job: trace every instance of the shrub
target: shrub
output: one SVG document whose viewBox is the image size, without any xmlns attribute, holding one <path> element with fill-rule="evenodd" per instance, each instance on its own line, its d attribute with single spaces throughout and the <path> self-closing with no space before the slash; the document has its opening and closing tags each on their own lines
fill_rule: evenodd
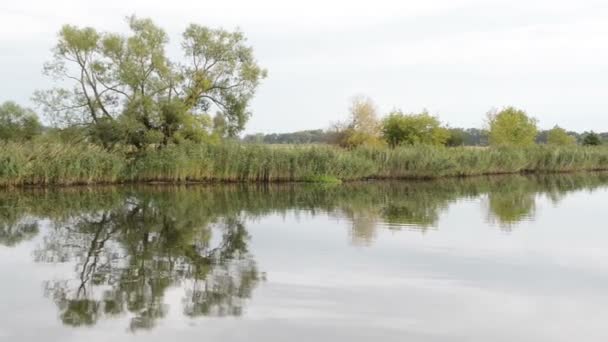
<svg viewBox="0 0 608 342">
<path fill-rule="evenodd" d="M 489 141 L 491 146 L 502 146 L 521 147 L 530 146 L 535 144 L 535 138 L 537 134 L 537 123 L 536 119 L 529 117 L 526 112 L 512 107 L 507 107 L 500 111 L 490 111 L 487 115 L 489 134 Z"/>
<path fill-rule="evenodd" d="M 438 119 L 425 111 L 419 114 L 406 114 L 400 111 L 395 111 L 387 116 L 383 121 L 382 130 L 382 134 L 389 145 L 393 147 L 401 145 L 445 145 L 451 135 L 448 130 L 442 126 Z"/>
</svg>

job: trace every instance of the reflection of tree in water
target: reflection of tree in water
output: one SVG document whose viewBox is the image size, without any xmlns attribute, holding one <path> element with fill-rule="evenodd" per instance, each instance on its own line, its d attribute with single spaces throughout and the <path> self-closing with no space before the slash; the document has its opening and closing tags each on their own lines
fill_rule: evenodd
<svg viewBox="0 0 608 342">
<path fill-rule="evenodd" d="M 379 225 L 394 229 L 412 229 L 424 232 L 436 226 L 441 213 L 453 202 L 462 198 L 475 198 L 485 193 L 488 220 L 508 230 L 522 220 L 532 217 L 535 213 L 535 196 L 544 194 L 556 204 L 567 192 L 580 189 L 592 189 L 608 183 L 608 175 L 604 173 L 588 173 L 583 174 L 491 177 L 483 177 L 460 179 L 455 178 L 432 181 L 400 181 L 345 184 L 340 186 L 296 185 L 227 186 L 205 187 L 204 191 L 188 190 L 173 187 L 171 191 L 137 190 L 137 194 L 158 192 L 182 193 L 189 192 L 191 197 L 197 197 L 199 219 L 207 220 L 211 217 L 246 216 L 258 216 L 295 209 L 307 211 L 311 214 L 327 213 L 348 219 L 352 225 L 352 243 L 368 245 L 374 241 Z M 65 222 L 84 213 L 92 213 L 117 207 L 132 190 L 124 188 L 107 188 L 95 191 L 67 190 L 58 191 L 8 192 L 0 195 L 0 244 L 12 245 L 35 236 L 38 229 L 32 223 L 32 217 L 50 218 L 53 222 Z"/>
<path fill-rule="evenodd" d="M 488 221 L 492 223 L 497 223 L 503 230 L 510 231 L 514 225 L 524 220 L 534 217 L 536 209 L 535 193 L 529 193 L 516 190 L 511 191 L 491 193 L 487 197 L 488 215 Z"/>
<path fill-rule="evenodd" d="M 169 311 L 163 296 L 169 287 L 180 285 L 187 286 L 184 302 L 184 314 L 189 315 L 239 315 L 242 311 L 243 301 L 249 297 L 259 278 L 256 266 L 247 250 L 249 237 L 243 225 L 237 217 L 212 220 L 201 213 L 200 207 L 187 196 L 149 196 L 127 197 L 126 204 L 105 212 L 84 215 L 69 222 L 56 226 L 44 240 L 42 247 L 36 251 L 36 260 L 49 262 L 76 261 L 76 279 L 51 281 L 45 285 L 46 294 L 54 299 L 60 310 L 60 317 L 65 324 L 75 326 L 95 324 L 100 318 L 130 313 L 132 330 L 152 328 Z M 212 243 L 212 236 L 215 231 L 222 235 L 215 247 Z"/>
<path fill-rule="evenodd" d="M 500 228 L 506 231 L 511 231 L 514 225 L 524 220 L 534 217 L 536 210 L 536 192 L 528 189 L 529 184 L 524 177 L 514 179 L 508 182 L 501 182 L 503 186 L 497 186 L 495 191 L 488 193 L 486 201 L 488 210 L 488 221 L 491 223 L 497 223 Z"/>
<path fill-rule="evenodd" d="M 351 222 L 352 243 L 360 245 L 370 245 L 375 238 L 379 223 L 393 230 L 399 230 L 405 228 L 425 232 L 436 225 L 440 213 L 450 200 L 463 194 L 459 192 L 450 193 L 454 188 L 437 188 L 435 182 L 391 182 L 376 185 L 364 192 L 353 191 L 356 187 L 345 190 L 351 193 L 349 199 L 341 204 L 333 213 L 340 217 L 344 217 Z"/>
<path fill-rule="evenodd" d="M 346 209 L 343 214 L 347 216 L 351 223 L 351 242 L 356 245 L 368 246 L 372 244 L 376 236 L 378 220 L 378 214 L 377 210 L 351 211 Z"/>
<path fill-rule="evenodd" d="M 250 297 L 253 290 L 260 279 L 255 263 L 247 253 L 247 242 L 249 237 L 245 227 L 238 219 L 228 218 L 223 221 L 223 233 L 221 245 L 207 251 L 207 255 L 211 256 L 210 260 L 201 259 L 201 254 L 194 251 L 193 257 L 199 260 L 199 265 L 205 265 L 205 267 L 194 268 L 190 267 L 185 278 L 188 282 L 185 296 L 183 300 L 184 306 L 184 314 L 194 317 L 204 315 L 224 316 L 229 315 L 238 316 L 242 314 L 243 300 Z"/>
<path fill-rule="evenodd" d="M 545 195 L 555 204 L 569 192 L 582 189 L 592 190 L 608 183 L 608 174 L 603 173 L 580 174 L 484 177 L 461 179 L 447 179 L 423 182 L 388 182 L 375 185 L 366 191 L 355 190 L 349 191 L 348 199 L 335 212 L 349 219 L 352 223 L 352 237 L 354 243 L 368 245 L 373 242 L 379 224 L 384 225 L 391 229 L 400 229 L 404 227 L 425 232 L 430 228 L 436 227 L 441 213 L 452 203 L 463 198 L 476 198 L 484 194 L 488 219 L 489 223 L 495 223 L 502 229 L 509 231 L 520 222 L 534 217 L 536 213 L 536 196 Z M 353 186 L 354 190 L 359 186 Z"/>
<path fill-rule="evenodd" d="M 542 195 L 546 196 L 556 206 L 566 194 L 572 191 L 583 189 L 591 191 L 600 186 L 605 185 L 608 181 L 608 175 L 603 173 L 589 174 L 553 175 L 541 175 L 525 177 L 521 176 L 505 177 L 497 179 L 491 191 L 487 192 L 486 203 L 488 222 L 497 224 L 504 231 L 511 231 L 516 224 L 532 218 L 536 215 L 536 198 Z"/>
<path fill-rule="evenodd" d="M 36 221 L 31 222 L 26 220 L 27 221 L 23 221 L 8 223 L 0 223 L 0 245 L 11 247 L 16 245 L 24 241 L 28 241 L 37 235 L 39 231 L 39 227 Z"/>
<path fill-rule="evenodd" d="M 574 175 L 488 177 L 417 182 L 404 181 L 343 184 L 338 186 L 300 185 L 290 184 L 255 186 L 232 185 L 195 187 L 136 187 L 10 192 L 0 193 L 0 246 L 12 246 L 32 238 L 41 230 L 46 232 L 35 255 L 36 260 L 43 262 L 73 262 L 76 266 L 75 272 L 67 279 L 47 281 L 44 292 L 59 306 L 61 320 L 70 326 L 91 325 L 104 318 L 128 314 L 132 330 L 151 328 L 169 312 L 165 296 L 169 287 L 183 290 L 182 304 L 183 314 L 192 317 L 208 315 L 239 315 L 261 277 L 248 250 L 249 236 L 243 223 L 245 219 L 276 213 L 284 214 L 296 210 L 314 215 L 324 214 L 347 219 L 351 224 L 352 243 L 367 245 L 372 244 L 380 226 L 392 229 L 413 229 L 423 232 L 436 226 L 443 210 L 458 199 L 485 196 L 489 219 L 510 230 L 517 222 L 535 215 L 535 197 L 545 195 L 556 202 L 571 190 L 596 188 L 608 183 L 608 174 L 580 174 Z M 48 232 L 38 222 L 38 218 L 52 222 Z"/>
</svg>

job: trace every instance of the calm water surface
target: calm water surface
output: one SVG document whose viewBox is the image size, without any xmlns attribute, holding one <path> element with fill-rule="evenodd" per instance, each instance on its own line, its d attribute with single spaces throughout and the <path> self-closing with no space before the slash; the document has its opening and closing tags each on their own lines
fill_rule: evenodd
<svg viewBox="0 0 608 342">
<path fill-rule="evenodd" d="M 533 177 L 518 176 L 420 182 L 380 182 L 331 186 L 307 185 L 78 188 L 54 190 L 0 192 L 0 341 L 349 341 L 608 341 L 608 174 L 575 174 Z"/>
</svg>

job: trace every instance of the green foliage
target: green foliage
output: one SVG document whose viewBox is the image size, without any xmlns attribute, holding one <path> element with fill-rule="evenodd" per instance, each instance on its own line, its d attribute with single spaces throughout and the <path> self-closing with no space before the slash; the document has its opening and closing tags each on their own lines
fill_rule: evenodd
<svg viewBox="0 0 608 342">
<path fill-rule="evenodd" d="M 245 135 L 242 140 L 243 142 L 252 143 L 277 144 L 330 144 L 340 140 L 335 137 L 341 133 L 334 130 L 324 130 L 319 129 L 315 130 L 307 130 L 288 133 L 274 133 L 264 134 L 260 133 Z M 487 138 L 487 132 L 483 130 L 474 128 L 462 129 L 464 128 L 450 128 L 450 137 L 445 144 L 448 146 L 484 146 L 488 145 Z"/>
<path fill-rule="evenodd" d="M 42 127 L 35 112 L 30 109 L 21 107 L 13 101 L 8 101 L 0 104 L 0 140 L 7 141 L 27 141 L 32 139 L 36 136 L 41 134 L 42 130 Z"/>
<path fill-rule="evenodd" d="M 489 146 L 488 138 L 488 134 L 487 130 L 474 128 L 466 128 L 468 129 L 463 129 L 465 141 L 464 146 Z"/>
<path fill-rule="evenodd" d="M 464 146 L 465 144 L 466 134 L 463 129 L 450 128 L 449 130 L 448 128 L 449 136 L 446 142 L 446 146 L 454 147 L 459 146 Z"/>
<path fill-rule="evenodd" d="M 567 131 L 566 133 L 570 136 L 574 137 L 576 142 L 577 143 L 582 145 L 584 139 L 590 132 L 584 132 L 580 133 L 573 131 Z M 536 140 L 537 144 L 548 144 L 548 136 L 551 130 L 543 130 L 538 133 Z M 600 140 L 604 141 L 608 140 L 608 132 L 603 132 L 601 133 L 595 133 L 599 136 Z"/>
<path fill-rule="evenodd" d="M 598 146 L 602 144 L 602 143 L 601 139 L 599 135 L 593 132 L 590 132 L 584 136 L 582 143 L 585 146 Z"/>
<path fill-rule="evenodd" d="M 524 111 L 511 107 L 507 107 L 499 111 L 490 111 L 487 116 L 489 129 L 489 141 L 491 146 L 501 146 L 522 147 L 534 145 L 537 132 L 537 123 L 536 119 L 529 117 Z"/>
<path fill-rule="evenodd" d="M 562 127 L 556 126 L 547 133 L 547 144 L 554 146 L 561 146 L 576 145 L 576 138 L 569 135 Z"/>
<path fill-rule="evenodd" d="M 425 111 L 419 114 L 406 114 L 400 111 L 396 111 L 388 115 L 384 120 L 382 126 L 382 134 L 389 145 L 393 147 L 403 145 L 433 145 L 437 146 L 446 144 L 450 136 L 449 132 L 446 128 L 442 127 L 440 122 L 437 117 L 431 115 Z"/>
<path fill-rule="evenodd" d="M 58 125 L 69 126 L 76 124 L 88 125 L 92 140 L 110 148 L 119 143 L 127 143 L 141 149 L 151 145 L 167 145 L 186 141 L 201 142 L 215 135 L 232 137 L 241 132 L 250 116 L 249 105 L 261 80 L 266 77 L 266 71 L 258 66 L 251 47 L 246 45 L 246 39 L 242 33 L 208 28 L 193 24 L 189 25 L 182 36 L 182 47 L 185 57 L 183 61 L 171 61 L 164 52 L 169 39 L 164 30 L 157 26 L 149 19 L 140 19 L 133 16 L 128 19 L 131 34 L 125 35 L 66 25 L 61 29 L 52 61 L 45 65 L 45 72 L 57 79 L 73 83 L 71 88 L 59 88 L 37 93 L 35 97 L 50 118 Z M 215 112 L 216 120 L 210 119 Z"/>
<path fill-rule="evenodd" d="M 245 142 L 252 143 L 279 144 L 304 144 L 325 143 L 329 143 L 333 140 L 331 132 L 327 132 L 323 130 L 319 129 L 317 130 L 309 130 L 299 131 L 291 133 L 251 134 L 244 136 L 242 140 Z"/>
<path fill-rule="evenodd" d="M 102 145 L 108 148 L 111 148 L 126 141 L 127 132 L 132 132 L 125 123 L 120 123 L 116 120 L 112 120 L 107 118 L 100 118 L 97 123 L 86 128 L 84 132 L 85 136 L 90 138 L 91 142 Z M 69 127 L 63 130 L 69 131 L 72 127 Z"/>
<path fill-rule="evenodd" d="M 43 135 L 42 135 L 36 139 L 36 144 L 53 144 L 57 143 L 64 144 L 78 144 L 86 141 L 90 139 L 91 132 L 90 128 L 78 126 L 70 126 L 63 128 L 47 128 Z"/>
</svg>

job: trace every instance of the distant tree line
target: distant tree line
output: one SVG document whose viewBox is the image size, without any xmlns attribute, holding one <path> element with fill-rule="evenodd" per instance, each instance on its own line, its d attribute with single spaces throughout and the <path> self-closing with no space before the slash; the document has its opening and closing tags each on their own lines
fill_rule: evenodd
<svg viewBox="0 0 608 342">
<path fill-rule="evenodd" d="M 608 143 L 608 132 L 596 133 L 592 131 L 585 131 L 581 133 L 572 131 L 566 131 L 567 134 L 575 139 L 576 143 L 581 144 L 596 145 L 604 143 Z M 538 134 L 535 141 L 539 144 L 546 144 L 549 140 L 550 134 L 552 130 L 541 130 Z"/>
<path fill-rule="evenodd" d="M 279 144 L 308 144 L 331 143 L 334 138 L 333 132 L 320 129 L 314 130 L 306 130 L 289 133 L 277 133 L 263 134 L 261 133 L 245 135 L 242 140 L 249 143 Z"/>
<path fill-rule="evenodd" d="M 336 134 L 330 130 L 317 129 L 315 130 L 307 130 L 284 133 L 270 133 L 266 134 L 260 133 L 252 134 L 248 134 L 243 137 L 242 141 L 248 143 L 273 144 L 330 144 L 335 140 Z M 446 144 L 448 146 L 488 146 L 488 131 L 484 129 L 474 128 L 447 128 L 450 134 Z M 587 142 L 594 141 L 597 137 L 601 143 L 608 143 L 608 132 L 596 133 L 588 131 L 582 132 L 566 131 L 566 134 L 574 139 L 577 144 L 583 145 L 587 137 Z M 539 130 L 535 140 L 536 144 L 547 144 L 549 140 L 548 138 L 553 129 L 548 130 Z"/>
<path fill-rule="evenodd" d="M 506 107 L 500 110 L 494 109 L 487 113 L 485 128 L 455 128 L 442 124 L 438 117 L 430 114 L 427 110 L 417 113 L 407 113 L 397 109 L 390 112 L 382 119 L 378 118 L 377 108 L 370 98 L 359 96 L 352 99 L 347 120 L 335 124 L 328 129 L 298 131 L 290 133 L 250 134 L 243 137 L 242 141 L 249 143 L 280 144 L 333 144 L 348 148 L 360 146 L 378 146 L 387 145 L 391 147 L 406 145 L 441 145 L 454 147 L 459 146 L 500 146 L 523 147 L 535 144 L 543 144 L 556 146 L 579 145 L 600 145 L 608 141 L 608 133 L 582 132 L 567 131 L 557 125 L 548 130 L 538 130 L 537 120 L 522 110 L 512 107 Z"/>
</svg>

